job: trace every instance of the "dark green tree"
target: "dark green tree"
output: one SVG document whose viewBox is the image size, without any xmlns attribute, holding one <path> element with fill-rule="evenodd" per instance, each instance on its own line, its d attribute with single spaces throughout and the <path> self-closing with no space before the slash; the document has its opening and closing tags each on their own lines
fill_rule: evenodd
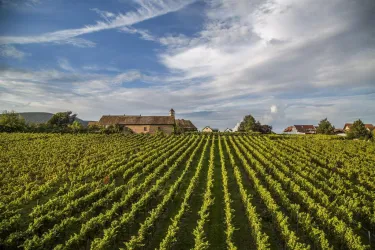
<svg viewBox="0 0 375 250">
<path fill-rule="evenodd" d="M 323 134 L 330 135 L 334 134 L 334 131 L 335 127 L 329 122 L 327 118 L 321 120 L 318 125 L 317 132 L 319 134 Z"/>
<path fill-rule="evenodd" d="M 260 128 L 260 123 L 258 122 L 256 122 L 255 118 L 251 115 L 246 115 L 243 120 L 240 124 L 238 130 L 238 131 L 243 132 L 248 132 L 252 131 L 253 132 L 259 132 Z"/>
<path fill-rule="evenodd" d="M 360 138 L 367 139 L 371 137 L 371 133 L 368 131 L 363 122 L 359 119 L 360 120 L 355 121 L 350 129 L 347 134 L 347 136 L 349 139 L 356 138 Z"/>
<path fill-rule="evenodd" d="M 260 130 L 262 131 L 259 131 L 263 134 L 271 134 L 272 132 L 272 126 L 268 125 L 261 125 Z"/>
<path fill-rule="evenodd" d="M 59 112 L 53 115 L 49 121 L 47 122 L 50 126 L 51 125 L 59 127 L 66 127 L 69 125 L 73 124 L 77 115 L 72 113 L 71 111 L 66 111 L 68 112 Z"/>
<path fill-rule="evenodd" d="M 5 132 L 11 132 L 24 131 L 27 127 L 24 118 L 14 111 L 9 111 L 11 112 L 5 111 L 0 116 L 0 125 L 2 129 Z"/>
<path fill-rule="evenodd" d="M 240 124 L 238 130 L 240 132 L 259 132 L 263 134 L 268 134 L 272 132 L 272 126 L 266 125 L 265 124 L 263 125 L 258 121 L 256 121 L 254 117 L 251 115 L 246 115 L 243 120 Z"/>
</svg>

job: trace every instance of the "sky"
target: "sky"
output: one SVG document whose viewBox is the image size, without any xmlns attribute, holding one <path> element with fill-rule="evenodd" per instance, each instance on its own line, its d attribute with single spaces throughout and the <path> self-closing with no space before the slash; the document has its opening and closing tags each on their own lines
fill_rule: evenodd
<svg viewBox="0 0 375 250">
<path fill-rule="evenodd" d="M 369 0 L 144 0 L 0 0 L 0 110 L 14 110 L 18 112 L 57 112 L 71 110 L 84 120 L 99 120 L 102 115 L 168 115 L 170 108 L 175 109 L 177 118 L 190 119 L 200 129 L 206 126 L 222 129 L 233 128 L 246 115 L 251 114 L 262 123 L 272 125 L 275 132 L 281 132 L 287 126 L 297 124 L 317 124 L 326 117 L 338 128 L 342 128 L 345 123 L 360 119 L 366 123 L 375 123 L 375 1 Z"/>
</svg>

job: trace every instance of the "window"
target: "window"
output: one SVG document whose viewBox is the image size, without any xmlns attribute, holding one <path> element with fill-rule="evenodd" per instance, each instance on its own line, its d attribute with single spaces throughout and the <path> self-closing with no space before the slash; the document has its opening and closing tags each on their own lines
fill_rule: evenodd
<svg viewBox="0 0 375 250">
<path fill-rule="evenodd" d="M 147 131 L 147 127 L 144 127 L 144 131 Z"/>
</svg>

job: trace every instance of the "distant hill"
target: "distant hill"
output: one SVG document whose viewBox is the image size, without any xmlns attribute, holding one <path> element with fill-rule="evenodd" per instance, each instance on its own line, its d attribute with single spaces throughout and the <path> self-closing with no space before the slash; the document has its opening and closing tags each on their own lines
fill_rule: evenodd
<svg viewBox="0 0 375 250">
<path fill-rule="evenodd" d="M 45 123 L 54 115 L 53 113 L 43 112 L 20 112 L 19 114 L 25 119 L 26 123 L 37 123 L 35 124 Z M 82 120 L 77 117 L 76 120 L 82 124 L 83 126 L 87 126 L 88 125 L 88 121 L 86 121 Z"/>
</svg>

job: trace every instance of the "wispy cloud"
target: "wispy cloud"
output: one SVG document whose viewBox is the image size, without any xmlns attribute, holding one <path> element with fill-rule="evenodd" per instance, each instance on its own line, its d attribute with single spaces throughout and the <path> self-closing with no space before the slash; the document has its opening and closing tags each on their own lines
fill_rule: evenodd
<svg viewBox="0 0 375 250">
<path fill-rule="evenodd" d="M 69 39 L 60 40 L 56 40 L 51 43 L 57 44 L 60 45 L 68 44 L 66 45 L 72 45 L 76 47 L 83 48 L 91 48 L 96 46 L 96 43 L 93 42 L 86 39 L 80 38 L 67 38 Z"/>
<path fill-rule="evenodd" d="M 135 24 L 167 13 L 176 11 L 195 1 L 196 0 L 171 0 L 145 1 L 137 1 L 139 7 L 136 11 L 128 12 L 124 14 L 115 14 L 95 9 L 96 12 L 100 14 L 100 16 L 104 18 L 104 21 L 98 21 L 93 25 L 87 25 L 84 27 L 76 29 L 69 29 L 52 32 L 34 36 L 0 36 L 0 44 L 16 44 L 39 43 L 60 43 L 64 42 L 69 44 L 78 45 L 88 44 L 92 46 L 94 44 L 85 40 L 81 40 L 73 39 L 82 35 L 109 29 L 113 29 Z"/>
<path fill-rule="evenodd" d="M 0 56 L 3 57 L 8 57 L 18 59 L 22 59 L 26 56 L 30 54 L 26 53 L 25 53 L 17 49 L 13 46 L 9 45 L 4 45 L 0 46 Z"/>
<path fill-rule="evenodd" d="M 97 65 L 93 64 L 91 65 L 86 65 L 82 67 L 83 70 L 90 71 L 103 71 L 116 72 L 120 72 L 122 71 L 118 68 L 111 66 L 101 67 Z"/>
<path fill-rule="evenodd" d="M 169 49 L 177 49 L 190 44 L 197 41 L 194 39 L 192 39 L 185 36 L 181 34 L 175 35 L 168 35 L 159 37 L 152 34 L 147 30 L 134 28 L 134 27 L 127 26 L 119 29 L 120 31 L 125 32 L 131 34 L 135 34 L 139 35 L 141 39 L 156 42 L 162 45 L 167 47 Z"/>
<path fill-rule="evenodd" d="M 71 66 L 69 61 L 65 58 L 59 58 L 58 61 L 57 61 L 60 68 L 66 71 L 70 71 L 72 72 L 76 70 Z"/>
</svg>

